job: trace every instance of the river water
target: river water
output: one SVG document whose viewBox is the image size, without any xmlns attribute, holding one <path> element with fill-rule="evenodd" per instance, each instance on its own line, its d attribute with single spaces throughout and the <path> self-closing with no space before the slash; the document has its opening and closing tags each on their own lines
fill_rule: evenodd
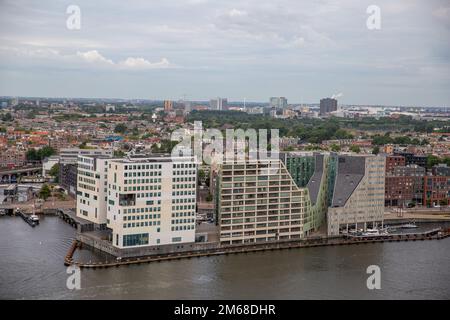
<svg viewBox="0 0 450 320">
<path fill-rule="evenodd" d="M 450 239 L 427 241 L 389 243 L 298 249 L 189 259 L 107 269 L 81 270 L 81 290 L 69 290 L 66 286 L 68 275 L 62 261 L 75 235 L 75 230 L 57 217 L 47 216 L 41 218 L 41 224 L 33 229 L 19 217 L 0 217 L 0 299 L 450 299 Z M 381 269 L 381 290 L 368 290 L 366 284 L 367 276 L 366 269 L 369 265 L 378 265 Z M 83 259 L 105 259 L 102 254 L 81 249 L 76 258 Z"/>
</svg>

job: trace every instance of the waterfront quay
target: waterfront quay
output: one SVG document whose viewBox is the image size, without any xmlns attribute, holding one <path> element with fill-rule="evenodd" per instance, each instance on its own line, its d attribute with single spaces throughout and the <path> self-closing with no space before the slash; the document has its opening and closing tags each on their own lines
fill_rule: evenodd
<svg viewBox="0 0 450 320">
<path fill-rule="evenodd" d="M 143 256 L 128 257 L 126 258 L 116 257 L 115 261 L 95 262 L 74 261 L 73 257 L 75 250 L 87 244 L 78 240 L 74 241 L 69 249 L 64 261 L 66 266 L 73 265 L 83 268 L 105 268 L 173 260 L 188 258 L 195 258 L 230 254 L 258 252 L 275 250 L 332 246 L 355 245 L 386 242 L 415 241 L 434 240 L 439 240 L 450 237 L 450 228 L 434 228 L 434 229 L 422 232 L 373 236 L 350 236 L 346 235 L 327 237 L 313 237 L 301 240 L 289 241 L 275 241 L 258 244 L 244 245 L 220 245 L 220 243 L 213 243 L 185 244 L 181 250 L 177 252 L 173 252 Z"/>
</svg>

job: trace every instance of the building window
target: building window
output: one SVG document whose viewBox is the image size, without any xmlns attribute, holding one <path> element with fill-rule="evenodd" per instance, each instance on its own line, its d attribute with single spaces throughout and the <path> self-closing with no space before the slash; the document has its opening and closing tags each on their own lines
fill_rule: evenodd
<svg viewBox="0 0 450 320">
<path fill-rule="evenodd" d="M 144 233 L 142 234 L 138 234 L 124 235 L 123 238 L 123 245 L 124 247 L 133 246 L 148 245 L 149 241 L 149 235 L 148 233 Z"/>
</svg>

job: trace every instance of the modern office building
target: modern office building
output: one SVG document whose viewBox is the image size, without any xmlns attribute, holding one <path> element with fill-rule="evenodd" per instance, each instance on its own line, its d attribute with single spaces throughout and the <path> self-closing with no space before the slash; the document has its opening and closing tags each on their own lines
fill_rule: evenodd
<svg viewBox="0 0 450 320">
<path fill-rule="evenodd" d="M 227 103 L 227 98 L 222 98 L 218 97 L 215 99 L 211 99 L 210 102 L 210 108 L 213 110 L 226 110 L 228 106 Z"/>
<path fill-rule="evenodd" d="M 169 100 L 165 100 L 164 103 L 164 111 L 167 112 L 171 111 L 173 108 L 173 101 Z"/>
<path fill-rule="evenodd" d="M 110 230 L 110 240 L 113 246 L 121 249 L 126 248 L 195 242 L 196 182 L 197 166 L 192 157 L 181 157 L 173 159 L 169 156 L 156 156 L 136 156 L 119 159 L 112 159 L 104 157 L 86 156 L 79 156 L 78 167 L 77 215 L 96 224 L 98 228 Z"/>
<path fill-rule="evenodd" d="M 405 157 L 398 155 L 387 155 L 386 158 L 386 173 L 391 173 L 394 169 L 396 167 L 401 166 L 405 166 L 406 164 Z"/>
<path fill-rule="evenodd" d="M 222 165 L 218 178 L 218 212 L 220 232 L 220 243 L 225 244 L 238 244 L 290 239 L 299 239 L 304 236 L 305 196 L 306 190 L 297 187 L 281 160 L 259 160 L 255 162 L 238 162 Z"/>
<path fill-rule="evenodd" d="M 245 163 L 223 164 L 218 179 L 218 211 L 221 242 L 227 244 L 249 243 L 263 241 L 302 238 L 321 230 L 329 235 L 337 235 L 341 232 L 356 228 L 364 230 L 375 225 L 383 223 L 384 203 L 385 160 L 383 156 L 365 155 L 340 155 L 333 153 L 292 152 L 280 154 L 280 162 L 270 162 L 277 167 L 279 172 L 267 174 L 263 169 L 269 164 L 261 160 L 256 163 Z"/>
<path fill-rule="evenodd" d="M 106 149 L 98 148 L 88 148 L 84 149 L 80 148 L 61 148 L 59 154 L 61 163 L 77 163 L 78 159 L 78 156 L 101 156 L 112 157 L 113 155 L 113 149 L 111 148 Z"/>
<path fill-rule="evenodd" d="M 438 164 L 432 167 L 432 174 L 436 176 L 450 176 L 450 167 L 446 164 Z"/>
<path fill-rule="evenodd" d="M 429 174 L 424 176 L 424 181 L 423 204 L 429 206 L 445 206 L 449 204 L 450 196 L 450 176 L 434 175 Z"/>
<path fill-rule="evenodd" d="M 334 188 L 334 181 L 336 173 L 336 153 L 299 152 L 281 153 L 281 158 L 297 185 L 302 188 L 306 188 L 306 206 L 307 208 L 304 221 L 304 226 L 305 236 L 308 236 L 311 232 L 316 231 L 324 224 L 328 207 L 329 207 Z"/>
<path fill-rule="evenodd" d="M 415 165 L 409 165 L 407 166 L 396 166 L 390 171 L 386 170 L 385 185 L 385 206 L 399 206 L 403 207 L 412 204 L 423 204 L 423 188 L 424 176 L 426 171 L 425 168 Z"/>
<path fill-rule="evenodd" d="M 381 156 L 363 155 L 359 156 L 351 155 L 339 155 L 337 159 L 336 175 L 331 205 L 327 213 L 328 235 L 338 235 L 342 232 L 361 229 L 365 230 L 369 227 L 375 227 L 383 224 L 385 192 L 385 159 Z"/>
<path fill-rule="evenodd" d="M 276 109 L 283 109 L 287 107 L 288 103 L 287 104 L 287 99 L 284 97 L 271 97 L 270 100 L 270 107 Z"/>
<path fill-rule="evenodd" d="M 325 98 L 320 100 L 320 115 L 325 115 L 331 112 L 336 111 L 337 111 L 337 100 L 332 98 Z"/>
<path fill-rule="evenodd" d="M 394 155 L 397 156 L 401 156 L 405 158 L 405 165 L 409 165 L 414 164 L 422 167 L 426 167 L 427 161 L 427 156 L 425 155 L 419 155 L 409 152 L 394 152 Z"/>
<path fill-rule="evenodd" d="M 96 148 L 92 149 L 70 148 L 60 148 L 59 163 L 59 182 L 60 186 L 66 190 L 68 194 L 75 196 L 77 193 L 77 176 L 78 156 L 96 157 L 100 157 L 111 158 L 113 155 L 113 149 L 106 149 Z"/>
</svg>

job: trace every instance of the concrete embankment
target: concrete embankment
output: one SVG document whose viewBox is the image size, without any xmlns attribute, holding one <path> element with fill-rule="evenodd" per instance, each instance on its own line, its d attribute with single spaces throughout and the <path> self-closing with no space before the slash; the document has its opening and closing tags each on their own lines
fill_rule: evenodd
<svg viewBox="0 0 450 320">
<path fill-rule="evenodd" d="M 276 242 L 246 245 L 238 245 L 218 246 L 217 248 L 175 253 L 128 258 L 122 259 L 118 258 L 114 261 L 107 262 L 87 263 L 73 260 L 73 255 L 76 249 L 81 244 L 78 240 L 74 242 L 67 255 L 65 261 L 65 265 L 75 265 L 81 268 L 101 268 L 114 267 L 137 264 L 190 258 L 242 253 L 258 252 L 262 251 L 286 249 L 319 247 L 324 246 L 353 245 L 386 242 L 412 241 L 429 240 L 440 240 L 450 236 L 450 229 L 437 228 L 426 232 L 416 233 L 387 235 L 359 237 L 349 237 L 319 238 L 290 241 Z"/>
</svg>

